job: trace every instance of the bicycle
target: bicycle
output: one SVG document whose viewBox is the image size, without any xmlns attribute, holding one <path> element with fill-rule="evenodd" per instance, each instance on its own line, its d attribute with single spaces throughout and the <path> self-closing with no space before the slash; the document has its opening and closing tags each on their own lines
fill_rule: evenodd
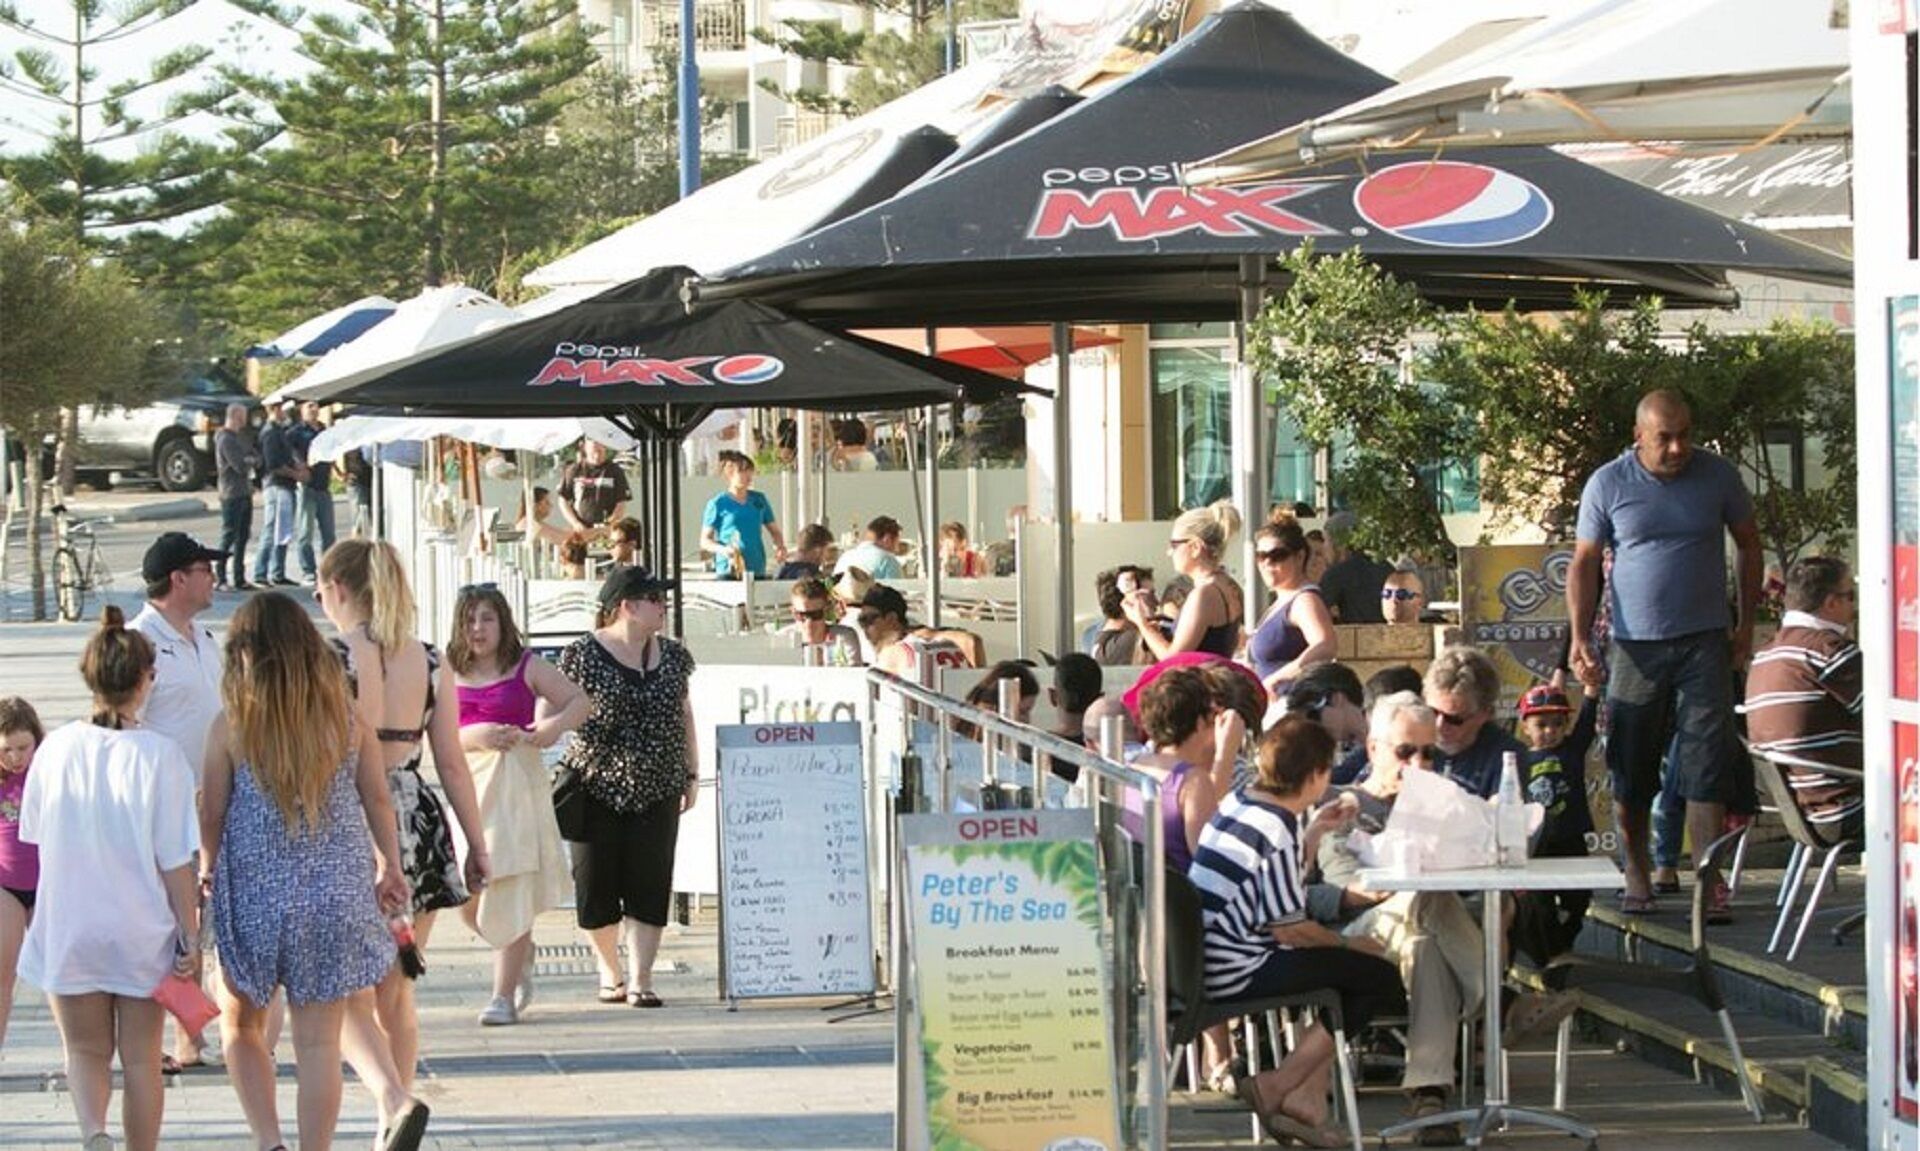
<svg viewBox="0 0 1920 1151">
<path fill-rule="evenodd" d="M 112 577 L 105 563 L 93 521 L 73 521 L 63 503 L 53 508 L 55 534 L 54 575 L 57 612 L 64 622 L 77 622 L 83 618 L 88 591 L 104 590 L 110 586 Z"/>
</svg>

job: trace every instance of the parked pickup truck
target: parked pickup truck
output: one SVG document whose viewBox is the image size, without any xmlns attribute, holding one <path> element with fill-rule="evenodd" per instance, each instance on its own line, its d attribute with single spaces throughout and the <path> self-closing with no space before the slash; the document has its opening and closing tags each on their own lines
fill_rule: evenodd
<svg viewBox="0 0 1920 1151">
<path fill-rule="evenodd" d="M 215 372 L 184 381 L 179 392 L 135 408 L 105 407 L 79 409 L 79 431 L 75 458 L 77 472 L 153 475 L 168 492 L 197 491 L 207 486 L 214 474 L 213 437 L 224 421 L 227 405 L 238 401 L 250 408 L 249 423 L 257 428 L 263 418 L 259 400 Z"/>
</svg>

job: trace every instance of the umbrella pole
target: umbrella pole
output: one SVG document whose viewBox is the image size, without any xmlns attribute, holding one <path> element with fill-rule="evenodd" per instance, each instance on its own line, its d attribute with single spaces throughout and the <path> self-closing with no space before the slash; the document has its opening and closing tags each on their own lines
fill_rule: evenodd
<svg viewBox="0 0 1920 1151">
<path fill-rule="evenodd" d="M 1072 543 L 1071 408 L 1069 383 L 1072 364 L 1072 329 L 1067 323 L 1053 323 L 1052 328 L 1053 352 L 1056 369 L 1056 384 L 1053 405 L 1055 600 L 1056 615 L 1054 641 L 1056 656 L 1076 650 L 1074 639 L 1074 581 Z"/>
<path fill-rule="evenodd" d="M 927 620 L 930 626 L 940 627 L 942 623 L 941 584 L 944 573 L 938 554 L 938 532 L 939 516 L 938 405 L 928 405 L 925 410 L 925 439 L 924 458 L 926 463 L 925 490 L 927 549 L 923 553 L 925 563 Z M 929 358 L 937 358 L 938 348 L 937 329 L 930 326 L 925 331 L 926 353 Z"/>
<path fill-rule="evenodd" d="M 794 525 L 796 542 L 798 538 L 798 530 L 814 522 L 814 494 L 815 484 L 812 474 L 814 449 L 813 424 L 813 412 L 800 409 L 793 409 L 793 416 L 796 422 L 796 437 L 794 467 L 798 511 Z"/>
<path fill-rule="evenodd" d="M 1253 524 L 1265 521 L 1269 487 L 1266 479 L 1269 463 L 1264 446 L 1260 385 L 1252 362 L 1251 325 L 1257 320 L 1264 300 L 1266 266 L 1260 256 L 1248 255 L 1239 259 L 1240 315 L 1235 327 L 1236 359 L 1231 372 L 1230 417 L 1233 444 L 1232 497 L 1249 526 L 1241 535 L 1242 588 L 1246 601 L 1246 619 L 1256 619 L 1265 605 L 1266 595 L 1256 562 Z"/>
<path fill-rule="evenodd" d="M 668 556 L 663 566 L 669 579 L 679 581 L 681 577 L 680 469 L 677 465 L 682 454 L 683 430 L 675 426 L 662 446 L 666 460 L 665 474 L 667 492 Z M 684 592 L 677 589 L 673 599 L 673 637 L 684 642 Z"/>
</svg>

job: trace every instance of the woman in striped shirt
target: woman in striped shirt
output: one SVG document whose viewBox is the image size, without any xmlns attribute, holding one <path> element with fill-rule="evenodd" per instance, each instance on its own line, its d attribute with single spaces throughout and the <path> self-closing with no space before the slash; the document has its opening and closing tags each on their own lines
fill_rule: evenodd
<svg viewBox="0 0 1920 1151">
<path fill-rule="evenodd" d="M 1400 976 L 1370 938 L 1345 938 L 1307 918 L 1303 858 L 1313 858 L 1319 838 L 1346 818 L 1344 807 L 1330 806 L 1308 821 L 1305 816 L 1327 788 L 1337 744 L 1323 727 L 1301 716 L 1288 716 L 1268 730 L 1258 748 L 1256 782 L 1225 799 L 1202 834 L 1189 875 L 1202 901 L 1207 991 L 1215 1001 L 1262 998 L 1318 990 L 1339 992 L 1343 1027 L 1349 1034 L 1362 1029 L 1373 1016 L 1405 1003 Z M 1317 1025 L 1305 1030 L 1294 1050 L 1276 1069 L 1239 1080 L 1239 1092 L 1274 1138 L 1327 1147 L 1343 1146 L 1344 1137 L 1326 1128 L 1329 1078 L 1334 1051 L 1331 1035 Z"/>
</svg>

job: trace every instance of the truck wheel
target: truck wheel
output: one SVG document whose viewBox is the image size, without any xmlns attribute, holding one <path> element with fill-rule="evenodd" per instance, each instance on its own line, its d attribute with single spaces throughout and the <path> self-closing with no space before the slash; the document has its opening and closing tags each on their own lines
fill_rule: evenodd
<svg viewBox="0 0 1920 1151">
<path fill-rule="evenodd" d="M 210 468 L 189 437 L 180 436 L 162 442 L 156 454 L 156 474 L 163 488 L 170 492 L 187 492 L 200 490 L 206 485 Z"/>
</svg>

